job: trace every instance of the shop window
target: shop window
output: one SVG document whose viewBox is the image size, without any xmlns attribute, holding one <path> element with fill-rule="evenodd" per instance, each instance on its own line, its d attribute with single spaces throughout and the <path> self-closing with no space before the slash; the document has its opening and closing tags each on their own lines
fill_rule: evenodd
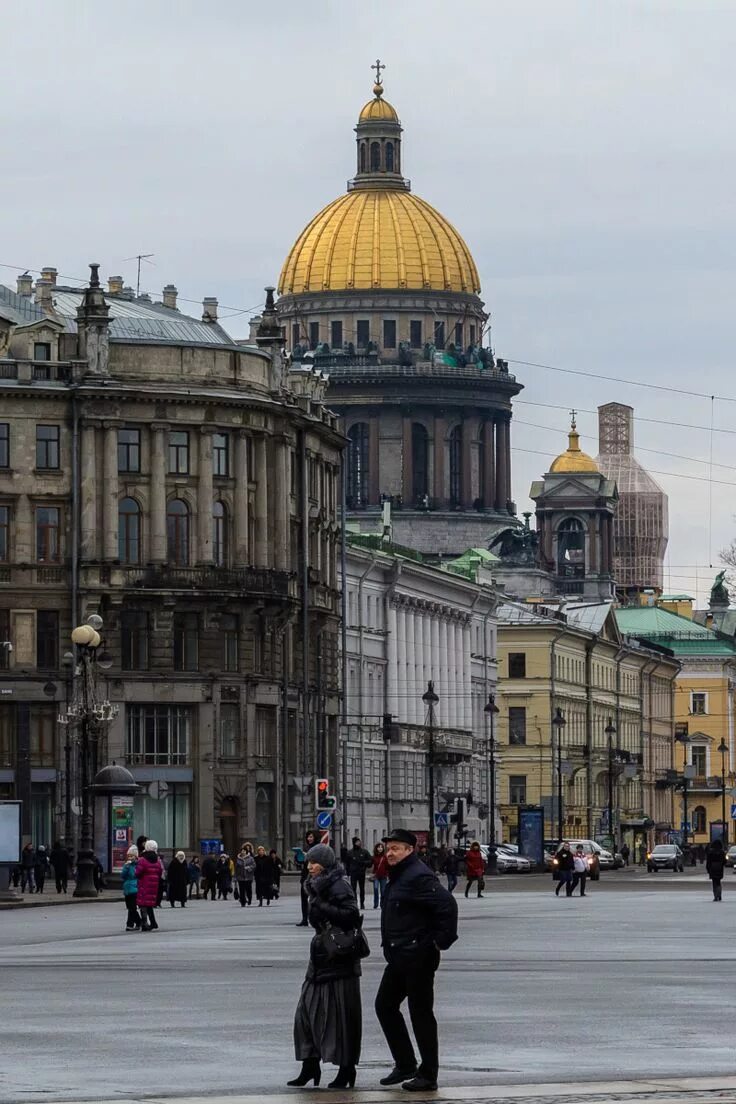
<svg viewBox="0 0 736 1104">
<path fill-rule="evenodd" d="M 186 851 L 191 848 L 192 840 L 191 817 L 191 784 L 168 782 L 166 793 L 159 797 L 154 797 L 144 788 L 143 792 L 134 797 L 134 821 L 136 828 L 149 838 L 155 838 L 159 845 L 159 849 L 175 851 L 181 849 Z"/>
<path fill-rule="evenodd" d="M 56 709 L 53 705 L 32 705 L 30 711 L 30 758 L 32 766 L 47 768 L 56 766 L 55 742 Z"/>
</svg>

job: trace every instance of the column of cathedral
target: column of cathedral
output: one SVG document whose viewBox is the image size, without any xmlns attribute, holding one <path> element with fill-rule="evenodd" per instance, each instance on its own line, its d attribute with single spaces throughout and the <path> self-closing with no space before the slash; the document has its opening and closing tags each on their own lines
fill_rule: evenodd
<svg viewBox="0 0 736 1104">
<path fill-rule="evenodd" d="M 465 509 L 471 509 L 476 496 L 474 493 L 472 456 L 473 449 L 477 440 L 479 421 L 477 416 L 472 415 L 464 417 L 462 429 L 462 504 Z"/>
<path fill-rule="evenodd" d="M 166 435 L 169 427 L 154 423 L 151 428 L 152 437 L 151 458 L 150 511 L 150 525 L 151 537 L 150 560 L 155 563 L 167 563 L 166 502 Z"/>
<path fill-rule="evenodd" d="M 233 559 L 236 566 L 246 566 L 249 562 L 248 535 L 249 523 L 249 483 L 248 456 L 248 436 L 244 430 L 239 430 L 235 437 L 234 464 L 235 487 L 234 494 L 234 555 Z"/>
<path fill-rule="evenodd" d="M 495 505 L 496 498 L 495 477 L 495 444 L 494 421 L 489 418 L 484 424 L 484 446 L 482 459 L 483 469 L 482 477 L 483 495 L 483 507 L 493 509 Z"/>
<path fill-rule="evenodd" d="M 200 429 L 198 468 L 197 509 L 197 527 L 198 539 L 197 562 L 206 565 L 212 565 L 214 556 L 213 549 L 213 497 L 214 493 L 213 474 L 213 452 L 212 427 L 205 426 Z"/>
<path fill-rule="evenodd" d="M 368 502 L 372 505 L 378 504 L 380 497 L 380 465 L 379 442 L 379 419 L 377 414 L 371 413 L 369 417 L 369 444 L 368 485 Z"/>
<path fill-rule="evenodd" d="M 97 490 L 96 449 L 97 427 L 94 423 L 84 422 L 82 426 L 81 444 L 82 444 L 80 469 L 81 483 L 81 554 L 84 560 L 93 560 L 98 558 Z"/>
<path fill-rule="evenodd" d="M 434 475 L 433 486 L 433 496 L 439 509 L 445 505 L 445 450 L 446 422 L 444 416 L 436 415 L 434 419 L 433 446 L 433 471 Z"/>
<path fill-rule="evenodd" d="M 413 506 L 413 461 L 412 438 L 412 416 L 404 412 L 402 424 L 402 467 L 403 471 L 402 488 L 402 494 L 404 506 Z"/>
<path fill-rule="evenodd" d="M 497 416 L 495 425 L 496 457 L 496 476 L 495 505 L 497 510 L 505 510 L 511 496 L 510 485 L 510 415 L 505 412 Z"/>
</svg>

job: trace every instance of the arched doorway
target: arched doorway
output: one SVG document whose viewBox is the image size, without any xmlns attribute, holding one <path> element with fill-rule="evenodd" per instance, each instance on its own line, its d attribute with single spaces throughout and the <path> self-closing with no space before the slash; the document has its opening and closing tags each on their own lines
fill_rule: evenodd
<svg viewBox="0 0 736 1104">
<path fill-rule="evenodd" d="M 238 852 L 239 848 L 238 832 L 240 817 L 240 803 L 238 797 L 228 796 L 222 801 L 219 813 L 221 838 L 225 852 L 233 858 Z"/>
</svg>

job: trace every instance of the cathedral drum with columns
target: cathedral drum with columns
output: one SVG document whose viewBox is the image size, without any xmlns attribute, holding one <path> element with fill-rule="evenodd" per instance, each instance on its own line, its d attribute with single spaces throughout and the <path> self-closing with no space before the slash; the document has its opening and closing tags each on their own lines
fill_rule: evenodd
<svg viewBox="0 0 736 1104">
<path fill-rule="evenodd" d="M 511 400 L 522 389 L 504 362 L 483 346 L 488 318 L 481 300 L 479 275 L 469 249 L 453 225 L 425 201 L 414 194 L 402 170 L 402 128 L 395 108 L 384 98 L 380 63 L 376 63 L 377 83 L 357 122 L 357 170 L 344 195 L 325 206 L 305 227 L 288 254 L 279 279 L 278 313 L 294 362 L 311 361 L 329 375 L 328 402 L 339 414 L 348 440 L 345 492 L 351 527 L 373 533 L 383 501 L 391 499 L 395 540 L 428 554 L 454 554 L 485 543 L 515 512 L 511 489 L 510 438 Z"/>
</svg>

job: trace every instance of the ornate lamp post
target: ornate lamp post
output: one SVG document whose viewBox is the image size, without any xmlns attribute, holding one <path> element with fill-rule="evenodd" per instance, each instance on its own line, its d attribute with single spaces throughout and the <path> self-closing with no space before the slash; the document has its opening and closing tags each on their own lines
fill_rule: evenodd
<svg viewBox="0 0 736 1104">
<path fill-rule="evenodd" d="M 679 742 L 683 744 L 684 756 L 682 787 L 683 797 L 683 850 L 687 858 L 689 851 L 688 801 L 689 778 L 694 777 L 695 771 L 695 767 L 687 763 L 687 747 L 691 742 L 691 738 L 686 732 L 674 738 Z"/>
<path fill-rule="evenodd" d="M 422 700 L 427 708 L 428 748 L 429 805 L 429 843 L 432 847 L 435 842 L 435 827 L 434 823 L 435 801 L 434 748 L 434 709 L 439 700 L 438 696 L 434 691 L 434 685 L 431 679 L 427 684 L 427 689 L 423 695 Z"/>
<path fill-rule="evenodd" d="M 490 820 L 489 829 L 489 846 L 493 846 L 496 841 L 495 834 L 496 796 L 495 747 L 495 718 L 500 712 L 495 703 L 495 698 L 494 694 L 489 694 L 489 698 L 484 710 L 489 723 L 488 756 L 489 813 Z"/>
<path fill-rule="evenodd" d="M 75 627 L 70 636 L 77 651 L 71 698 L 64 713 L 58 715 L 58 724 L 79 727 L 80 794 L 81 802 L 80 833 L 75 897 L 89 898 L 98 896 L 94 883 L 94 844 L 92 832 L 90 729 L 111 720 L 117 715 L 118 708 L 106 700 L 99 700 L 97 690 L 97 650 L 102 642 L 99 630 L 103 627 L 102 617 L 93 613 L 85 624 Z"/>
<path fill-rule="evenodd" d="M 559 706 L 551 723 L 554 729 L 555 734 L 557 761 L 557 792 L 558 814 L 558 845 L 561 846 L 562 842 L 562 832 L 563 810 L 562 806 L 563 798 L 562 769 L 562 748 L 561 741 L 562 731 L 566 725 L 566 721 Z"/>
<path fill-rule="evenodd" d="M 721 756 L 721 780 L 722 784 L 721 789 L 722 819 L 722 841 L 725 848 L 728 844 L 728 833 L 726 817 L 726 776 L 725 757 L 729 750 L 728 746 L 722 737 L 718 750 Z"/>
<path fill-rule="evenodd" d="M 614 763 L 613 738 L 616 734 L 616 729 L 612 721 L 610 717 L 604 731 L 607 739 L 608 763 L 608 828 L 615 852 L 615 837 L 613 817 L 613 769 Z"/>
</svg>

